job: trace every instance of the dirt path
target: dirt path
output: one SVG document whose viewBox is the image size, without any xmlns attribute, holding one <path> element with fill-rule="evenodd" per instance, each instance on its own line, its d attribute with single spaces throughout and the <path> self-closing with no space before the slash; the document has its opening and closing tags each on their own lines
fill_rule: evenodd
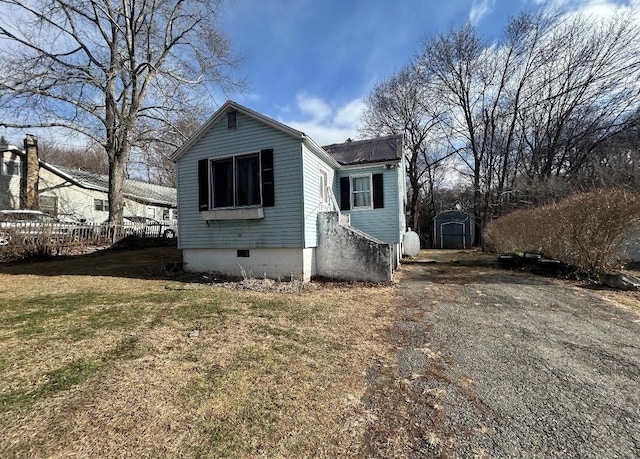
<svg viewBox="0 0 640 459">
<path fill-rule="evenodd" d="M 362 454 L 371 457 L 640 457 L 640 296 L 628 294 L 618 296 L 528 274 L 486 268 L 438 264 L 403 265 L 400 275 L 396 319 L 388 340 L 396 349 L 395 362 L 377 362 L 368 374 L 369 390 L 364 400 L 373 420 L 367 436 L 367 448 Z M 620 307 L 612 305 L 614 300 L 621 300 Z"/>
</svg>

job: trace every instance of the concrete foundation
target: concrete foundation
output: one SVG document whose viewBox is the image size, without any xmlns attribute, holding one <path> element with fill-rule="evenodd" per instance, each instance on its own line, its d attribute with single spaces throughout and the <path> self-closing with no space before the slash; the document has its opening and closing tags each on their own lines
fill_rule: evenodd
<svg viewBox="0 0 640 459">
<path fill-rule="evenodd" d="M 258 278 L 267 278 L 285 280 L 295 279 L 309 281 L 315 273 L 315 267 L 313 261 L 313 253 L 315 249 L 286 248 L 274 249 L 255 248 L 247 250 L 241 249 L 183 249 L 184 270 L 194 272 L 214 272 L 232 276 Z"/>
<path fill-rule="evenodd" d="M 240 247 L 236 249 L 183 249 L 184 270 L 194 272 L 208 272 L 240 277 L 267 278 L 286 280 L 294 279 L 309 281 L 315 275 L 340 280 L 380 282 L 391 281 L 394 268 L 398 265 L 401 251 L 398 244 L 390 244 L 379 241 L 349 225 L 347 221 L 340 221 L 338 212 L 326 212 L 318 215 L 319 243 L 318 248 L 286 248 L 272 249 L 260 248 L 244 249 Z"/>
</svg>

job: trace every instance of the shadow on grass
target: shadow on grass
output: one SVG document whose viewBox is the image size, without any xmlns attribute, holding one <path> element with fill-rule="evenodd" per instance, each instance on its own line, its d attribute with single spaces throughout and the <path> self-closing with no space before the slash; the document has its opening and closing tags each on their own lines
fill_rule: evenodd
<svg viewBox="0 0 640 459">
<path fill-rule="evenodd" d="M 526 272 L 515 270 L 511 270 L 490 266 L 469 266 L 446 263 L 436 263 L 432 264 L 414 264 L 402 267 L 403 280 L 410 281 L 420 281 L 441 284 L 445 284 L 462 285 L 475 283 L 490 284 L 546 285 L 552 284 L 551 280 L 541 276 Z"/>
<path fill-rule="evenodd" d="M 184 274 L 181 267 L 181 252 L 175 247 L 152 247 L 139 249 L 131 248 L 117 248 L 101 250 L 89 254 L 68 256 L 54 257 L 48 260 L 30 262 L 25 261 L 0 264 L 0 274 L 24 274 L 44 276 L 74 275 L 95 276 L 105 276 L 146 279 L 175 280 Z"/>
</svg>

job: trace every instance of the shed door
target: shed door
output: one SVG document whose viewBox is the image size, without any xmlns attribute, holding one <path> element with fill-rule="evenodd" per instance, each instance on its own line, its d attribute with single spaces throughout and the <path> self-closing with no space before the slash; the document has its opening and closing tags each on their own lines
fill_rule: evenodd
<svg viewBox="0 0 640 459">
<path fill-rule="evenodd" d="M 461 222 L 449 222 L 441 224 L 441 249 L 465 249 L 465 224 Z"/>
</svg>

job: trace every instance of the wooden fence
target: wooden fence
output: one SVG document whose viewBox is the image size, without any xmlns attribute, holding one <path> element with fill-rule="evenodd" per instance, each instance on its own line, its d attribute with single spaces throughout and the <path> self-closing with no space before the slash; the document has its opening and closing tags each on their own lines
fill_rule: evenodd
<svg viewBox="0 0 640 459">
<path fill-rule="evenodd" d="M 84 246 L 108 246 L 124 239 L 174 239 L 177 235 L 177 225 L 173 222 L 161 222 L 157 225 L 146 225 L 130 222 L 119 225 L 104 223 L 82 223 L 78 224 L 62 223 L 45 224 L 41 223 L 9 222 L 0 222 L 0 255 L 19 256 L 21 252 L 28 252 L 38 251 L 58 253 L 64 252 L 66 248 Z"/>
</svg>

